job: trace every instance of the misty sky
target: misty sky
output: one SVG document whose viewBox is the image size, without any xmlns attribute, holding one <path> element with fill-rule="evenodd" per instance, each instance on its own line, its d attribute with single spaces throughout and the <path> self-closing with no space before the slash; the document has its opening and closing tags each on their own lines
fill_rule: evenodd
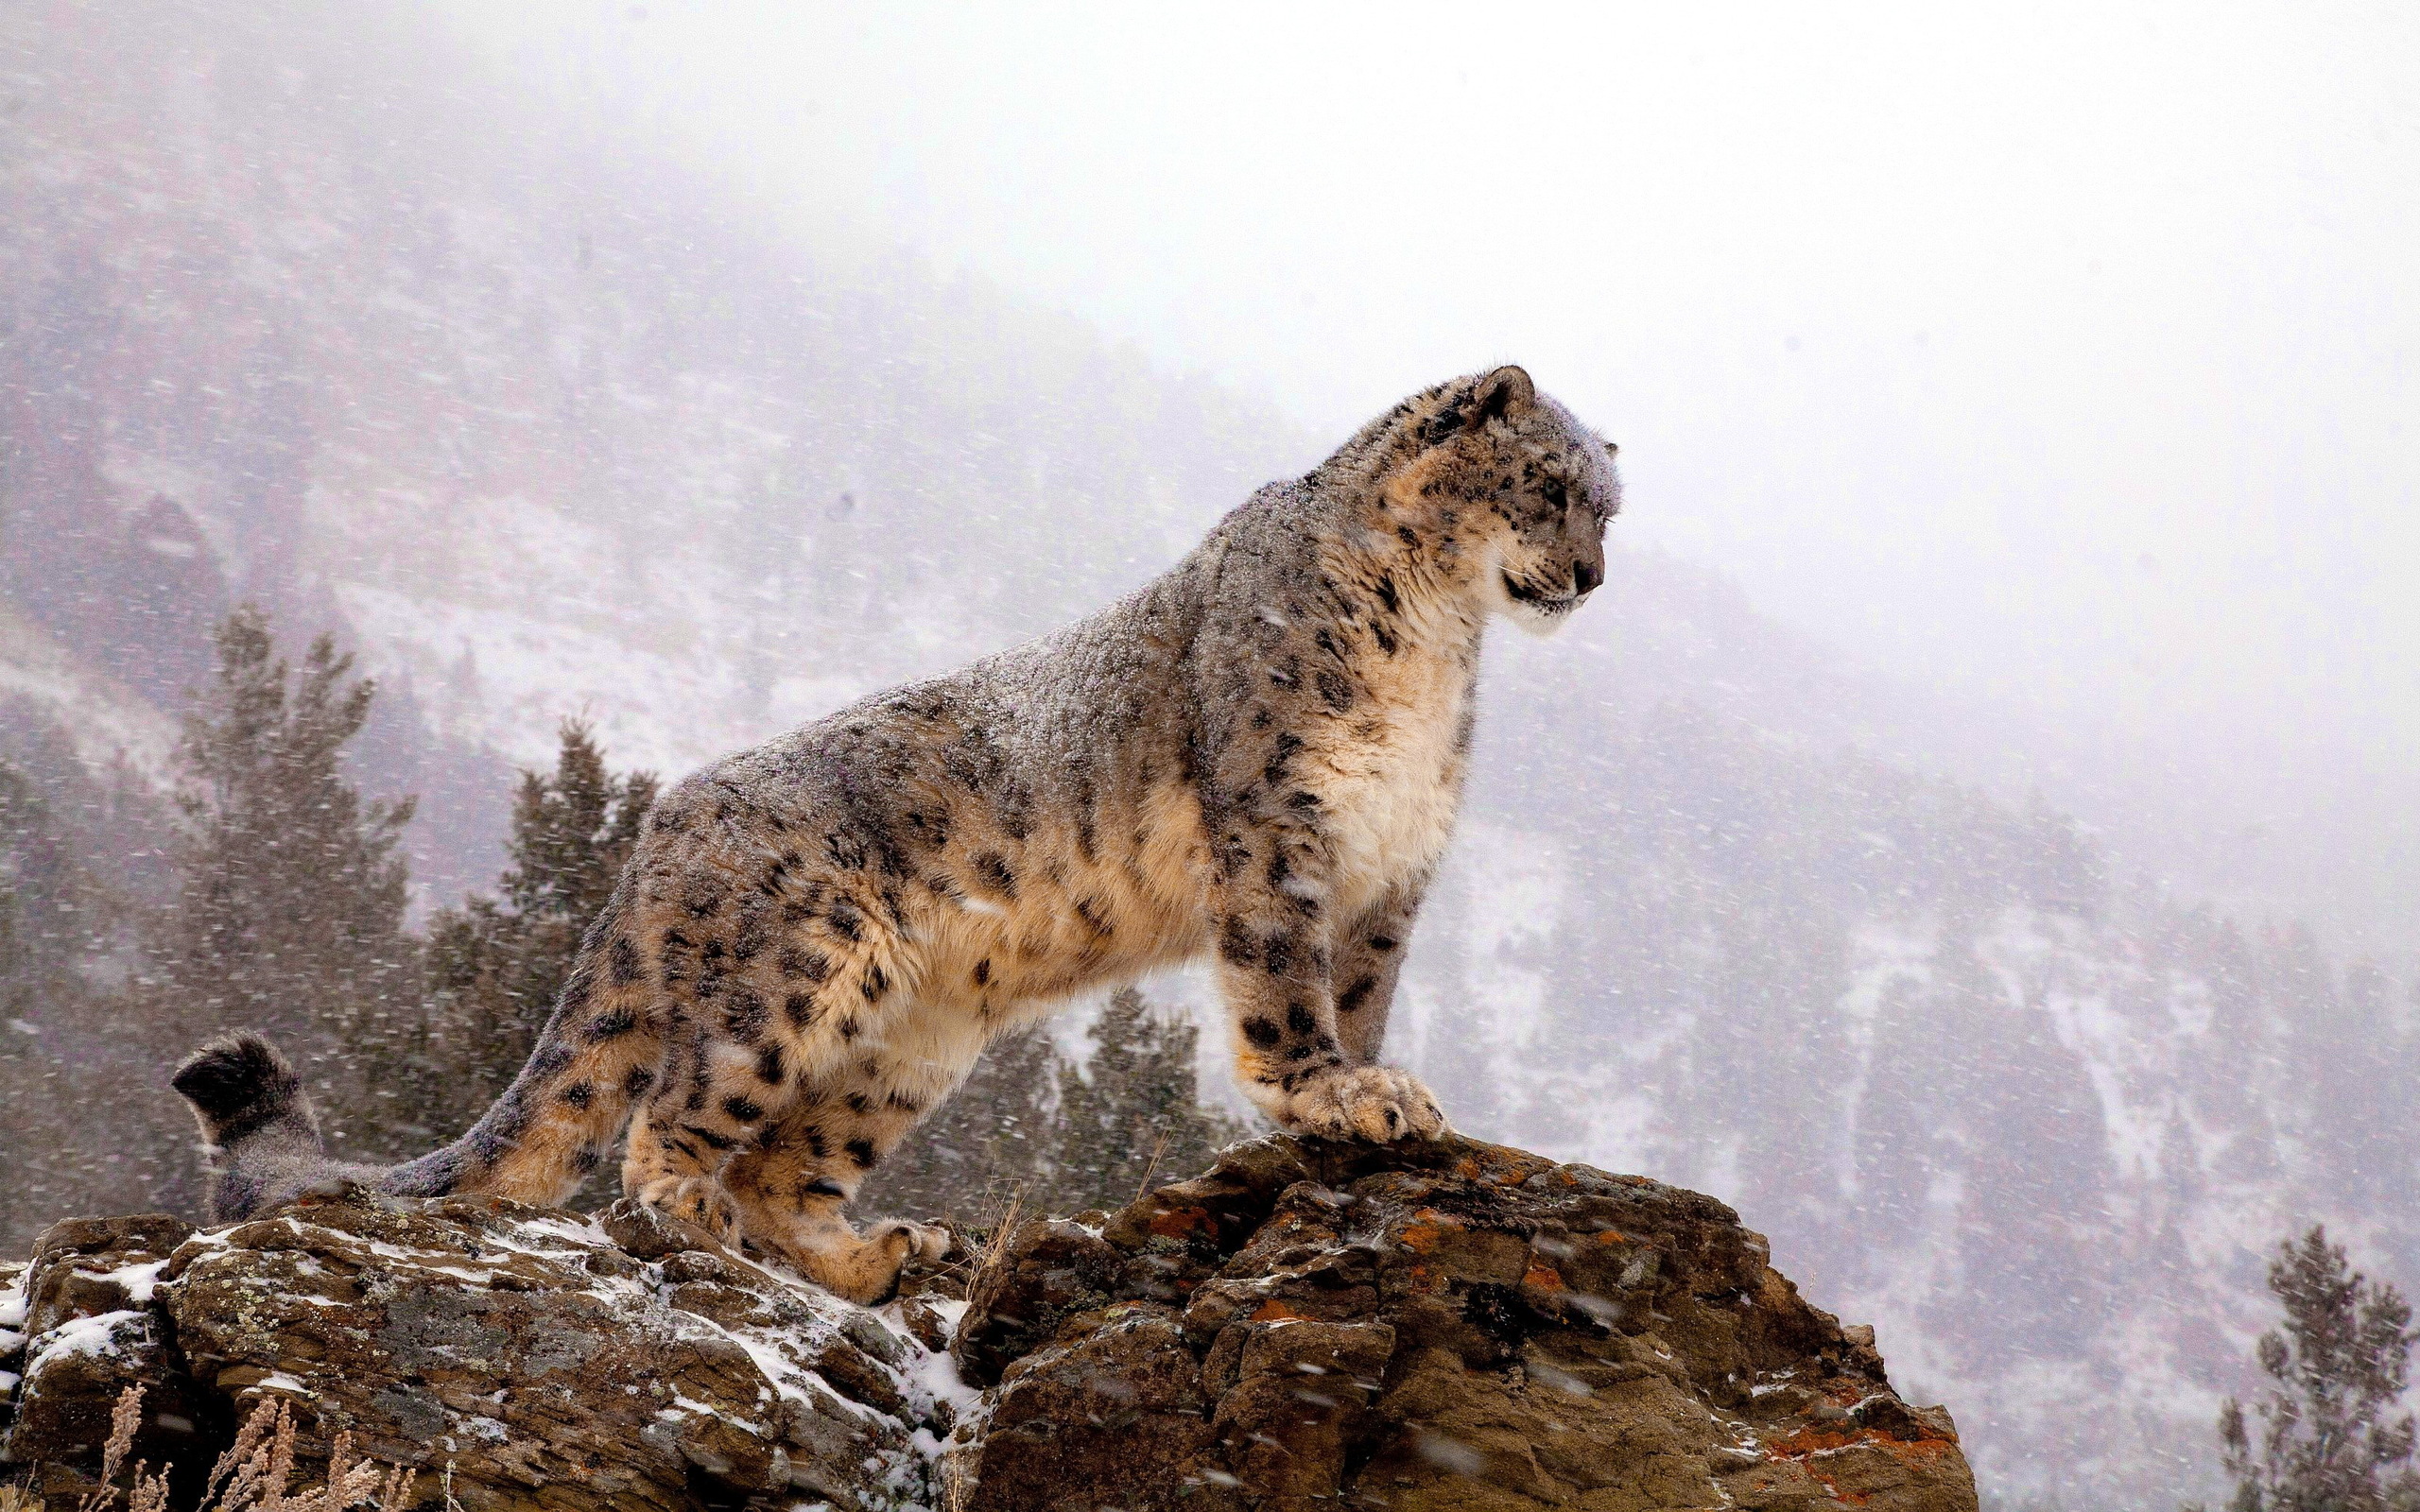
<svg viewBox="0 0 2420 1512">
<path fill-rule="evenodd" d="M 2420 741 L 2420 12 L 2398 7 L 1270 7 L 664 5 L 458 6 L 459 25 L 555 77 L 641 104 L 664 142 L 814 228 L 840 222 L 1083 318 L 1174 368 L 1205 369 L 1274 398 L 1317 434 L 1334 437 L 1419 385 L 1512 359 L 1622 443 L 1632 507 L 1621 532 L 1734 574 L 1759 606 L 1889 671 L 2260 764 L 2298 757 L 2408 775 Z"/>
</svg>

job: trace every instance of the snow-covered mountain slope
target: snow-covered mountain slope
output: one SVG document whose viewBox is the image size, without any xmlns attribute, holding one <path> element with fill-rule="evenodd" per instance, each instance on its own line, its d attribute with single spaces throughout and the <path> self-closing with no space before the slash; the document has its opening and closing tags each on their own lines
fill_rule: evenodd
<svg viewBox="0 0 2420 1512">
<path fill-rule="evenodd" d="M 171 780 L 177 729 L 173 718 L 157 704 L 120 684 L 92 660 L 78 654 L 5 601 L 0 601 L 0 707 L 9 707 L 18 721 L 39 721 L 63 733 L 78 761 L 96 772 L 121 761 L 151 785 L 164 788 Z"/>
<path fill-rule="evenodd" d="M 492 135 L 483 111 L 434 106 L 391 139 L 357 125 L 382 86 L 409 101 L 380 37 L 295 37 L 260 21 L 134 32 L 92 15 L 81 37 L 17 37 L 26 101 L 9 127 L 8 259 L 32 485 L 100 475 L 86 506 L 129 515 L 164 492 L 193 515 L 229 576 L 249 592 L 320 586 L 377 658 L 428 687 L 439 724 L 518 752 L 544 746 L 548 711 L 584 700 L 632 756 L 682 765 L 797 715 L 828 685 L 874 683 L 920 662 L 956 657 L 988 625 L 1046 625 L 1145 574 L 1245 488 L 1280 430 L 1266 412 L 1103 352 L 1082 331 L 896 263 L 819 261 L 680 180 L 612 161 L 614 143 Z M 144 108 L 122 114 L 43 68 L 110 76 L 109 95 Z M 1072 528 L 1036 531 L 1054 511 Z"/>
<path fill-rule="evenodd" d="M 1250 399 L 1155 371 L 1069 323 L 838 239 L 800 246 L 723 189 L 654 161 L 632 133 L 521 108 L 402 11 L 331 29 L 306 13 L 136 5 L 0 14 L 0 688 L 64 722 L 87 763 L 122 749 L 156 771 L 213 618 L 239 594 L 269 601 L 288 635 L 334 629 L 387 681 L 367 779 L 424 794 L 423 875 L 493 876 L 503 763 L 544 759 L 562 715 L 591 716 L 615 762 L 676 772 L 875 688 L 1034 634 L 1144 579 L 1263 478 L 1301 470 L 1318 447 Z M 2206 1481 L 2213 1402 L 2241 1376 L 2267 1246 L 2295 1224 L 2325 1217 L 2388 1275 L 2420 1276 L 2414 1139 L 2394 1101 L 2414 1065 L 2396 988 L 2381 973 L 2341 971 L 2294 932 L 2243 928 L 2135 880 L 2136 864 L 2062 815 L 1926 775 L 1973 740 L 1929 732 L 1938 706 L 1867 677 L 1759 617 L 1715 573 L 1616 546 L 1608 585 L 1564 638 L 1493 646 L 1469 819 L 1415 946 L 1395 1040 L 1470 1131 L 1700 1186 L 1736 1203 L 1820 1304 L 1875 1321 L 1912 1389 L 1950 1400 L 1989 1484 L 2093 1506 L 2168 1505 Z"/>
</svg>

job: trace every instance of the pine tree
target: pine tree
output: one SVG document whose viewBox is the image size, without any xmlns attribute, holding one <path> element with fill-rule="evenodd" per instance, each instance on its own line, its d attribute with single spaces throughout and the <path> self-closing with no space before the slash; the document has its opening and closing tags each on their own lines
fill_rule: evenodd
<svg viewBox="0 0 2420 1512">
<path fill-rule="evenodd" d="M 2273 1384 L 2256 1410 L 2262 1426 L 2256 1449 L 2241 1404 L 2227 1400 L 2219 1422 L 2226 1471 L 2237 1483 L 2229 1512 L 2410 1512 L 2420 1507 L 2420 1474 L 2414 1474 L 2415 1430 L 2412 1417 L 2387 1418 L 2409 1383 L 2411 1307 L 2395 1288 L 2349 1270 L 2344 1248 L 2328 1244 L 2323 1228 L 2314 1227 L 2302 1240 L 2282 1245 L 2268 1283 L 2286 1310 L 2284 1328 L 2265 1333 L 2257 1345 L 2258 1365 Z"/>
<path fill-rule="evenodd" d="M 88 888 L 77 871 L 47 805 L 19 765 L 0 760 L 0 1238 L 12 1255 L 45 1223 L 80 1198 L 87 1173 L 78 1168 L 74 1143 L 60 1136 L 77 1120 L 75 1106 L 82 1086 L 44 1040 L 56 1040 L 64 1027 L 90 1018 L 89 996 L 73 969 L 75 942 L 67 931 Z"/>
<path fill-rule="evenodd" d="M 507 847 L 510 861 L 494 897 L 473 897 L 461 908 L 441 910 L 431 921 L 427 955 L 432 1042 L 417 1088 L 424 1120 L 441 1130 L 459 1127 L 493 1100 L 527 1058 L 575 959 L 583 934 L 610 896 L 658 788 L 651 773 L 612 774 L 588 725 L 566 720 L 553 772 L 523 772 Z"/>
<path fill-rule="evenodd" d="M 1137 988 L 1118 988 L 1088 1032 L 1094 1045 L 1080 1076 L 1071 1065 L 1061 1065 L 1050 1195 L 1054 1211 L 1116 1208 L 1134 1198 L 1151 1178 L 1176 1179 L 1203 1168 L 1219 1147 L 1243 1134 L 1240 1123 L 1199 1103 L 1195 1071 L 1198 1032 L 1194 1024 L 1156 1015 Z"/>
<path fill-rule="evenodd" d="M 64 747 L 35 754 L 36 766 L 0 759 L 0 1254 L 15 1253 L 48 1223 L 78 1212 L 153 1211 L 180 1205 L 188 1192 L 192 1125 L 168 1099 L 136 1094 L 156 1084 L 163 1027 L 114 996 L 111 982 L 129 963 L 130 902 L 86 864 L 95 843 L 95 819 L 113 825 L 112 791 L 93 782 Z"/>
<path fill-rule="evenodd" d="M 176 1022 L 187 1043 L 210 1032 L 245 1025 L 267 1032 L 298 1055 L 334 1131 L 366 1153 L 387 1154 L 398 1103 L 389 1057 L 415 1033 L 421 1014 L 417 943 L 405 928 L 406 872 L 398 846 L 414 800 L 365 802 L 342 767 L 342 751 L 368 717 L 375 689 L 325 635 L 312 643 L 298 672 L 277 654 L 267 613 L 248 604 L 232 612 L 214 631 L 216 677 L 186 721 L 179 754 L 178 897 L 153 932 L 151 986 L 163 997 L 158 1021 Z"/>
<path fill-rule="evenodd" d="M 1011 1207 L 1051 1210 L 1052 1160 L 1061 1142 L 1054 1095 L 1067 1063 L 1046 1033 L 1030 1028 L 992 1044 L 965 1082 L 881 1164 L 856 1205 L 862 1213 L 891 1212 L 943 1218 L 968 1228 L 990 1228 Z"/>
<path fill-rule="evenodd" d="M 942 1216 L 970 1227 L 988 1227 L 1013 1203 L 1027 1212 L 1060 1214 L 1123 1206 L 1150 1181 L 1180 1179 L 1204 1169 L 1218 1149 L 1249 1131 L 1241 1122 L 1200 1104 L 1194 1072 L 1197 1030 L 1156 1014 L 1140 992 L 1129 987 L 1114 992 L 1089 1034 L 1094 1048 L 1080 1068 L 1041 1031 L 1028 1030 L 992 1046 L 965 1083 L 883 1163 L 856 1205 L 860 1211 Z"/>
</svg>

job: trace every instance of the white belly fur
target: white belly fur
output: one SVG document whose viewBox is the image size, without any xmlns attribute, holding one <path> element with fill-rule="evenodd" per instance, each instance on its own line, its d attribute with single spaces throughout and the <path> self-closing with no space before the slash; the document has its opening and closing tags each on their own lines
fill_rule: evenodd
<svg viewBox="0 0 2420 1512">
<path fill-rule="evenodd" d="M 1334 850 L 1339 917 L 1348 919 L 1377 901 L 1391 885 L 1424 873 L 1436 864 L 1449 840 L 1458 806 L 1462 758 L 1455 747 L 1469 683 L 1459 665 L 1402 666 L 1389 687 L 1373 690 L 1375 699 L 1337 718 L 1305 753 L 1319 765 L 1318 788 Z"/>
</svg>

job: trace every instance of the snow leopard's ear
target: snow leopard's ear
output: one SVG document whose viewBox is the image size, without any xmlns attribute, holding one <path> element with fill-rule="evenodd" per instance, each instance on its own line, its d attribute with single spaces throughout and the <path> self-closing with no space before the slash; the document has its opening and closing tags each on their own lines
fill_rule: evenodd
<svg viewBox="0 0 2420 1512">
<path fill-rule="evenodd" d="M 1479 424 L 1523 411 L 1534 403 L 1536 395 L 1533 382 L 1524 369 L 1512 364 L 1496 369 L 1480 379 L 1474 391 L 1472 424 Z"/>
<path fill-rule="evenodd" d="M 1421 438 L 1429 445 L 1438 444 L 1463 431 L 1525 409 L 1535 401 L 1535 388 L 1526 370 L 1516 366 L 1503 366 L 1478 379 L 1469 393 L 1452 399 L 1422 426 Z"/>
<path fill-rule="evenodd" d="M 1610 458 L 1618 458 L 1618 447 L 1616 443 L 1609 440 L 1603 443 L 1606 455 Z"/>
</svg>

